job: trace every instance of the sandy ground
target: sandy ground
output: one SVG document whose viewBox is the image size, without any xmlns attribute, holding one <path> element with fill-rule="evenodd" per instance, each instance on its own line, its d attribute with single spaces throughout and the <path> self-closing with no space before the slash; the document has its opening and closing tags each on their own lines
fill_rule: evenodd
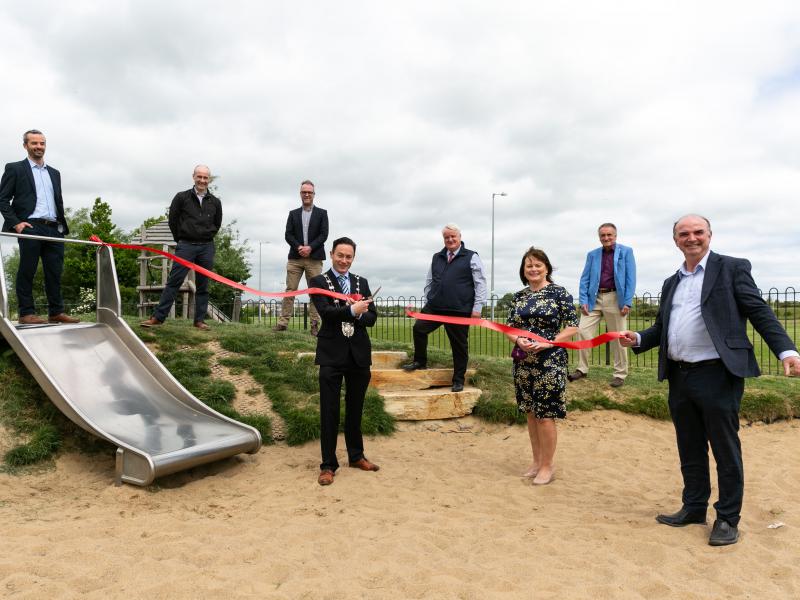
<svg viewBox="0 0 800 600">
<path fill-rule="evenodd" d="M 524 428 L 485 425 L 475 419 L 403 425 L 394 437 L 366 439 L 367 456 L 382 466 L 377 474 L 342 468 L 330 488 L 317 486 L 318 445 L 295 448 L 280 445 L 162 479 L 153 488 L 114 487 L 112 456 L 62 455 L 53 469 L 17 476 L 0 474 L 0 596 L 12 598 L 388 598 L 592 598 L 771 599 L 800 597 L 800 421 L 742 429 L 747 481 L 740 544 L 722 549 L 707 546 L 708 527 L 696 525 L 676 530 L 654 522 L 654 513 L 679 508 L 680 483 L 671 424 L 611 412 L 573 413 L 560 427 L 557 479 L 549 486 L 535 487 L 517 475 L 527 466 L 528 446 Z M 340 461 L 346 461 L 340 439 Z"/>
</svg>

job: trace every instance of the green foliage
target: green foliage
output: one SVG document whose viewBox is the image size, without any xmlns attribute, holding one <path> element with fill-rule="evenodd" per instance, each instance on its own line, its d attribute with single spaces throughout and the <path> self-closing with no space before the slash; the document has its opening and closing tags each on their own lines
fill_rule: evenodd
<svg viewBox="0 0 800 600">
<path fill-rule="evenodd" d="M 741 417 L 749 422 L 760 421 L 766 423 L 770 423 L 788 418 L 800 416 L 796 406 L 797 398 L 795 398 L 795 402 L 785 396 L 779 395 L 773 392 L 763 391 L 744 393 L 741 403 L 740 412 Z"/>
<path fill-rule="evenodd" d="M 510 308 L 514 293 L 506 293 L 497 301 L 495 311 L 495 315 L 500 317 L 504 319 L 507 318 L 507 312 Z"/>
<path fill-rule="evenodd" d="M 49 458 L 61 447 L 61 437 L 55 426 L 48 424 L 43 424 L 34 431 L 30 441 L 26 443 L 11 449 L 5 454 L 4 459 L 7 464 L 12 467 L 18 467 L 37 463 Z"/>
<path fill-rule="evenodd" d="M 96 286 L 96 247 L 87 245 L 67 244 L 65 247 L 64 272 L 62 279 L 62 289 L 66 304 L 75 304 L 80 302 L 80 289 L 94 290 Z M 70 238 L 88 240 L 92 235 L 96 235 L 105 242 L 116 243 L 126 243 L 131 238 L 113 224 L 111 206 L 98 197 L 88 215 L 85 209 L 76 212 L 70 222 Z M 137 299 L 136 287 L 138 282 L 138 265 L 135 252 L 117 251 L 114 255 L 123 304 Z"/>
<path fill-rule="evenodd" d="M 299 445 L 319 437 L 319 395 L 318 372 L 312 356 L 296 358 L 297 352 L 313 352 L 316 342 L 306 333 L 299 331 L 289 331 L 278 334 L 258 328 L 229 327 L 220 336 L 220 343 L 223 348 L 242 355 L 222 360 L 226 367 L 247 370 L 255 380 L 263 386 L 271 401 L 274 409 L 286 422 L 286 440 L 289 445 Z M 383 399 L 375 390 L 369 389 L 366 395 L 362 419 L 362 433 L 369 435 L 388 435 L 395 431 L 394 419 L 385 412 Z M 339 416 L 343 419 L 344 409 Z"/>
<path fill-rule="evenodd" d="M 527 419 L 525 414 L 518 410 L 516 404 L 500 399 L 481 396 L 473 410 L 473 414 L 491 423 L 516 424 L 525 424 Z"/>
<path fill-rule="evenodd" d="M 393 434 L 396 428 L 394 418 L 385 412 L 384 404 L 384 400 L 376 390 L 369 387 L 364 402 L 362 421 L 362 433 L 368 435 L 388 435 Z M 343 430 L 343 418 L 339 427 Z M 344 410 L 341 414 L 344 416 Z"/>
<path fill-rule="evenodd" d="M 247 255 L 248 249 L 246 240 L 240 242 L 238 230 L 235 228 L 236 220 L 222 227 L 215 238 L 215 245 L 216 251 L 214 265 L 214 272 L 233 281 L 243 284 L 250 278 L 251 274 L 249 261 Z M 233 290 L 228 286 L 212 281 L 209 286 L 209 301 L 217 306 L 227 308 L 232 306 L 234 295 Z"/>
</svg>

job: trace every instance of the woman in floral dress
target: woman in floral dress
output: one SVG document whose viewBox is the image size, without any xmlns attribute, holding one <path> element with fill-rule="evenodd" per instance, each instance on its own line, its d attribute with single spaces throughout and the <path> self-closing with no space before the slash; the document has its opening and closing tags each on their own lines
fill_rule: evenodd
<svg viewBox="0 0 800 600">
<path fill-rule="evenodd" d="M 553 462 L 557 439 L 556 419 L 566 418 L 565 390 L 568 367 L 568 356 L 566 350 L 548 343 L 508 334 L 509 338 L 517 348 L 513 371 L 517 403 L 520 411 L 527 413 L 527 422 L 533 457 L 532 463 L 523 476 L 532 477 L 535 485 L 548 484 L 553 479 L 554 469 Z M 508 326 L 528 331 L 554 342 L 569 340 L 578 330 L 578 320 L 572 297 L 566 289 L 552 282 L 552 265 L 543 250 L 531 247 L 522 258 L 520 269 L 520 280 L 528 286 L 514 295 L 508 317 Z"/>
</svg>

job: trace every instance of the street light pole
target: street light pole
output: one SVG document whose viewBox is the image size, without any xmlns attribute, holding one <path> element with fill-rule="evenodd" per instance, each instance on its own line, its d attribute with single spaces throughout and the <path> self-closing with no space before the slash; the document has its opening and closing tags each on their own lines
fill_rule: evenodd
<svg viewBox="0 0 800 600">
<path fill-rule="evenodd" d="M 506 196 L 508 195 L 504 192 L 492 194 L 491 232 L 491 261 L 490 298 L 489 298 L 491 306 L 491 320 L 494 321 L 495 315 L 495 307 L 494 296 L 495 292 L 494 287 L 494 257 L 495 237 L 494 233 L 495 197 L 498 196 Z"/>
<path fill-rule="evenodd" d="M 258 244 L 259 244 L 258 279 L 258 288 L 260 292 L 262 289 L 261 285 L 262 283 L 262 254 L 261 250 L 263 244 L 268 244 L 271 242 L 263 242 L 259 241 Z M 257 300 L 259 309 L 258 311 L 259 323 L 261 322 L 262 314 L 262 301 L 260 296 Z"/>
</svg>

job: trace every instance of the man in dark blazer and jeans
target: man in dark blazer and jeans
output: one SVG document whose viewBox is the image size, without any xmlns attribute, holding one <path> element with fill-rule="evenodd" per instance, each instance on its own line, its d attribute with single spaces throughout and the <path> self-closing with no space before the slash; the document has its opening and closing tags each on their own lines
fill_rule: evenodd
<svg viewBox="0 0 800 600">
<path fill-rule="evenodd" d="M 312 299 L 322 319 L 322 326 L 318 334 L 315 364 L 319 365 L 321 448 L 322 459 L 318 481 L 319 485 L 330 485 L 339 466 L 336 451 L 339 422 L 341 385 L 345 381 L 345 436 L 349 466 L 366 471 L 376 471 L 380 468 L 365 458 L 361 430 L 361 423 L 364 399 L 371 376 L 371 344 L 366 328 L 374 325 L 377 319 L 368 280 L 349 271 L 355 255 L 356 245 L 350 238 L 343 237 L 334 241 L 331 253 L 332 268 L 311 280 L 310 286 L 347 294 L 360 294 L 364 299 L 343 301 L 322 295 L 314 295 Z"/>
<path fill-rule="evenodd" d="M 719 499 L 714 505 L 716 516 L 708 542 L 712 547 L 737 543 L 744 484 L 742 455 L 739 437 L 739 410 L 744 387 L 744 378 L 758 376 L 760 372 L 746 328 L 748 320 L 782 362 L 786 376 L 800 376 L 800 357 L 793 343 L 759 292 L 751 275 L 749 261 L 709 252 L 711 229 L 708 219 L 697 215 L 687 215 L 678 220 L 673 227 L 673 238 L 686 259 L 677 272 L 664 282 L 658 315 L 652 327 L 640 332 L 624 331 L 620 342 L 637 353 L 659 347 L 658 379 L 669 381 L 668 403 L 675 429 L 684 484 L 681 509 L 673 514 L 660 514 L 655 518 L 660 523 L 676 527 L 705 522 L 711 488 L 708 455 L 709 444 L 717 464 Z"/>
<path fill-rule="evenodd" d="M 40 130 L 28 130 L 23 136 L 23 145 L 29 156 L 21 161 L 7 164 L 0 183 L 0 211 L 4 217 L 3 231 L 44 237 L 63 238 L 68 232 L 63 205 L 60 172 L 45 163 L 46 138 Z M 16 291 L 18 302 L 19 324 L 36 325 L 50 323 L 76 323 L 80 321 L 65 314 L 61 288 L 64 254 L 64 243 L 18 238 L 20 259 L 16 282 Z M 33 283 L 40 257 L 42 262 L 46 294 L 48 302 L 48 321 L 37 316 L 33 294 Z"/>
<path fill-rule="evenodd" d="M 324 244 L 328 236 L 328 217 L 326 211 L 314 205 L 315 187 L 311 181 L 306 180 L 301 183 L 300 192 L 302 206 L 289 212 L 285 233 L 285 239 L 290 248 L 287 261 L 286 292 L 298 290 L 300 280 L 304 273 L 308 284 L 312 278 L 322 274 L 322 265 L 325 258 Z M 280 319 L 274 328 L 275 331 L 286 331 L 292 313 L 294 301 L 293 297 L 286 297 L 283 302 Z M 311 334 L 316 336 L 319 326 L 319 316 L 313 303 L 310 310 Z"/>
</svg>

